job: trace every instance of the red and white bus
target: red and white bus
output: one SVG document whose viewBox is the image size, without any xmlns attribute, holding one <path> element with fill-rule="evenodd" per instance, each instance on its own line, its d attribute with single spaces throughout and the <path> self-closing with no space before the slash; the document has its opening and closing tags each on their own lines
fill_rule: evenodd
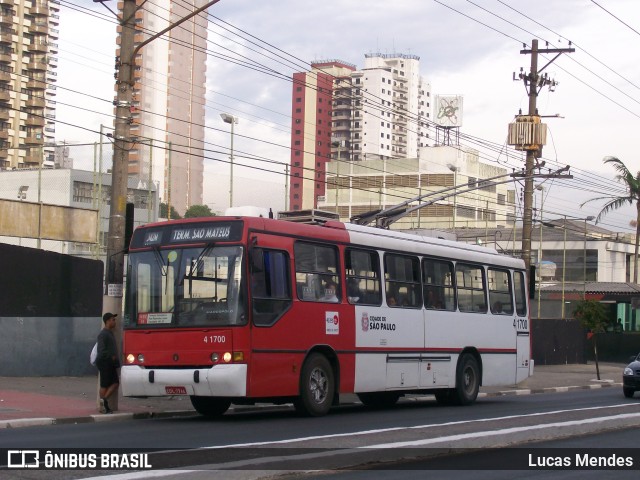
<svg viewBox="0 0 640 480">
<path fill-rule="evenodd" d="M 149 224 L 135 229 L 129 252 L 124 318 L 124 364 L 120 378 L 124 396 L 155 396 L 188 395 L 199 414 L 222 415 L 231 405 L 261 402 L 292 403 L 300 412 L 315 416 L 326 414 L 342 393 L 356 393 L 365 405 L 392 405 L 404 394 L 433 393 L 439 403 L 469 404 L 475 401 L 480 385 L 513 385 L 529 376 L 530 341 L 526 277 L 523 262 L 483 247 L 387 230 L 329 221 L 320 226 L 257 217 L 214 217 Z"/>
</svg>

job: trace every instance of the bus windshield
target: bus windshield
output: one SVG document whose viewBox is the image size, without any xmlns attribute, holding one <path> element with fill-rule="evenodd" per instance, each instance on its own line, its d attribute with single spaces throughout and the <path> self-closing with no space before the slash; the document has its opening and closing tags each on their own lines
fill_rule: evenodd
<svg viewBox="0 0 640 480">
<path fill-rule="evenodd" d="M 141 328 L 179 326 L 221 326 L 246 324 L 244 284 L 242 269 L 243 248 L 239 246 L 217 246 L 213 243 L 203 247 L 156 249 L 140 252 L 132 252 L 129 257 L 126 301 L 124 323 L 126 328 Z"/>
</svg>

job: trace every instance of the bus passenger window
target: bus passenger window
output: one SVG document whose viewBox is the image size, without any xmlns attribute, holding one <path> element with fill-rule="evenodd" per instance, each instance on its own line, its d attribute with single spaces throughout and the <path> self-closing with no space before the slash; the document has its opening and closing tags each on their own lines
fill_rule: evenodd
<svg viewBox="0 0 640 480">
<path fill-rule="evenodd" d="M 423 269 L 423 275 L 425 306 L 428 309 L 441 310 L 447 310 L 451 311 L 455 310 L 455 303 L 453 281 L 453 264 L 450 262 L 425 258 L 422 263 Z"/>
<path fill-rule="evenodd" d="M 510 275 L 509 271 L 489 268 L 488 275 L 489 298 L 492 314 L 498 314 L 511 315 L 513 312 L 512 292 Z"/>
<path fill-rule="evenodd" d="M 456 283 L 458 303 L 458 307 L 461 312 L 487 313 L 487 305 L 484 286 L 485 284 L 483 267 L 459 263 L 456 266 Z"/>
<path fill-rule="evenodd" d="M 527 304 L 525 286 L 525 277 L 523 272 L 514 272 L 514 288 L 516 307 L 516 313 L 521 316 L 527 316 Z"/>
<path fill-rule="evenodd" d="M 296 242 L 294 246 L 296 282 L 298 298 L 303 301 L 313 301 L 335 303 L 341 302 L 341 286 L 338 266 L 339 266 L 337 250 L 335 247 L 301 242 Z"/>
<path fill-rule="evenodd" d="M 253 319 L 254 324 L 263 326 L 272 325 L 291 304 L 288 256 L 286 252 L 269 250 L 256 248 L 251 256 L 257 260 L 252 264 L 251 279 L 251 288 Z"/>
<path fill-rule="evenodd" d="M 422 291 L 420 273 L 420 266 L 419 259 L 416 257 L 391 254 L 385 254 L 384 258 L 385 272 L 385 285 L 388 305 L 409 308 L 422 308 Z"/>
<path fill-rule="evenodd" d="M 348 248 L 345 252 L 345 261 L 347 284 L 347 295 L 349 303 L 354 304 L 381 305 L 381 292 L 380 277 L 379 258 L 378 253 L 374 251 L 354 249 Z"/>
</svg>

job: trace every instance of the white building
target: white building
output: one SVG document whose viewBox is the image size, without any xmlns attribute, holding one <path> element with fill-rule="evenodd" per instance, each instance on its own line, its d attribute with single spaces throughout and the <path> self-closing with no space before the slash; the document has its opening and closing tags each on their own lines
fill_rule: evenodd
<svg viewBox="0 0 640 480">
<path fill-rule="evenodd" d="M 353 160 L 398 157 L 408 158 L 417 157 L 419 147 L 426 146 L 428 136 L 425 122 L 430 119 L 430 85 L 420 74 L 419 56 L 415 55 L 374 53 L 365 55 L 365 68 L 352 74 L 352 92 L 354 108 L 354 122 L 359 121 L 361 128 L 353 128 L 351 138 Z"/>
<path fill-rule="evenodd" d="M 509 173 L 505 168 L 480 162 L 477 151 L 466 147 L 440 146 L 419 149 L 419 158 L 365 160 L 357 162 L 332 162 L 327 165 L 327 195 L 318 202 L 319 209 L 338 213 L 343 221 L 376 209 L 387 209 L 418 196 L 427 195 L 422 202 L 429 202 L 391 225 L 395 229 L 484 227 L 488 228 L 505 227 L 512 225 L 515 214 L 515 193 Z M 418 206 L 418 202 L 411 202 L 408 207 Z"/>
<path fill-rule="evenodd" d="M 64 169 L 21 169 L 0 172 L 0 198 L 20 202 L 71 207 L 79 209 L 91 209 L 99 211 L 98 231 L 96 235 L 98 240 L 97 244 L 67 242 L 41 239 L 41 249 L 72 255 L 102 257 L 106 252 L 111 195 L 111 175 L 88 171 Z M 158 220 L 158 198 L 156 186 L 142 184 L 130 178 L 128 186 L 127 202 L 134 202 L 134 226 Z M 38 239 L 2 236 L 0 231 L 0 242 L 37 248 Z"/>
</svg>

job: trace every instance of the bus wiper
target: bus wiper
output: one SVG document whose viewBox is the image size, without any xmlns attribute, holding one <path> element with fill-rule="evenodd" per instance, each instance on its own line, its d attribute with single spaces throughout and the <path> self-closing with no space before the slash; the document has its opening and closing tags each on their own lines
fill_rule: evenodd
<svg viewBox="0 0 640 480">
<path fill-rule="evenodd" d="M 196 259 L 191 261 L 191 266 L 187 277 L 189 284 L 188 291 L 190 298 L 192 295 L 192 283 L 194 271 L 194 267 L 196 269 L 196 273 L 200 266 L 204 264 L 204 257 L 216 246 L 215 242 L 209 242 L 203 249 Z"/>
<path fill-rule="evenodd" d="M 167 261 L 165 265 L 165 263 L 161 253 L 160 254 L 160 250 L 159 246 L 155 246 L 152 251 L 154 252 L 156 260 L 160 268 L 162 277 L 166 277 L 168 270 L 168 266 L 169 260 L 167 257 Z"/>
<path fill-rule="evenodd" d="M 191 279 L 195 268 L 199 268 L 204 262 L 204 258 L 216 245 L 215 241 L 210 243 L 208 243 L 199 255 L 195 260 L 191 262 L 191 267 L 188 275 Z"/>
</svg>

